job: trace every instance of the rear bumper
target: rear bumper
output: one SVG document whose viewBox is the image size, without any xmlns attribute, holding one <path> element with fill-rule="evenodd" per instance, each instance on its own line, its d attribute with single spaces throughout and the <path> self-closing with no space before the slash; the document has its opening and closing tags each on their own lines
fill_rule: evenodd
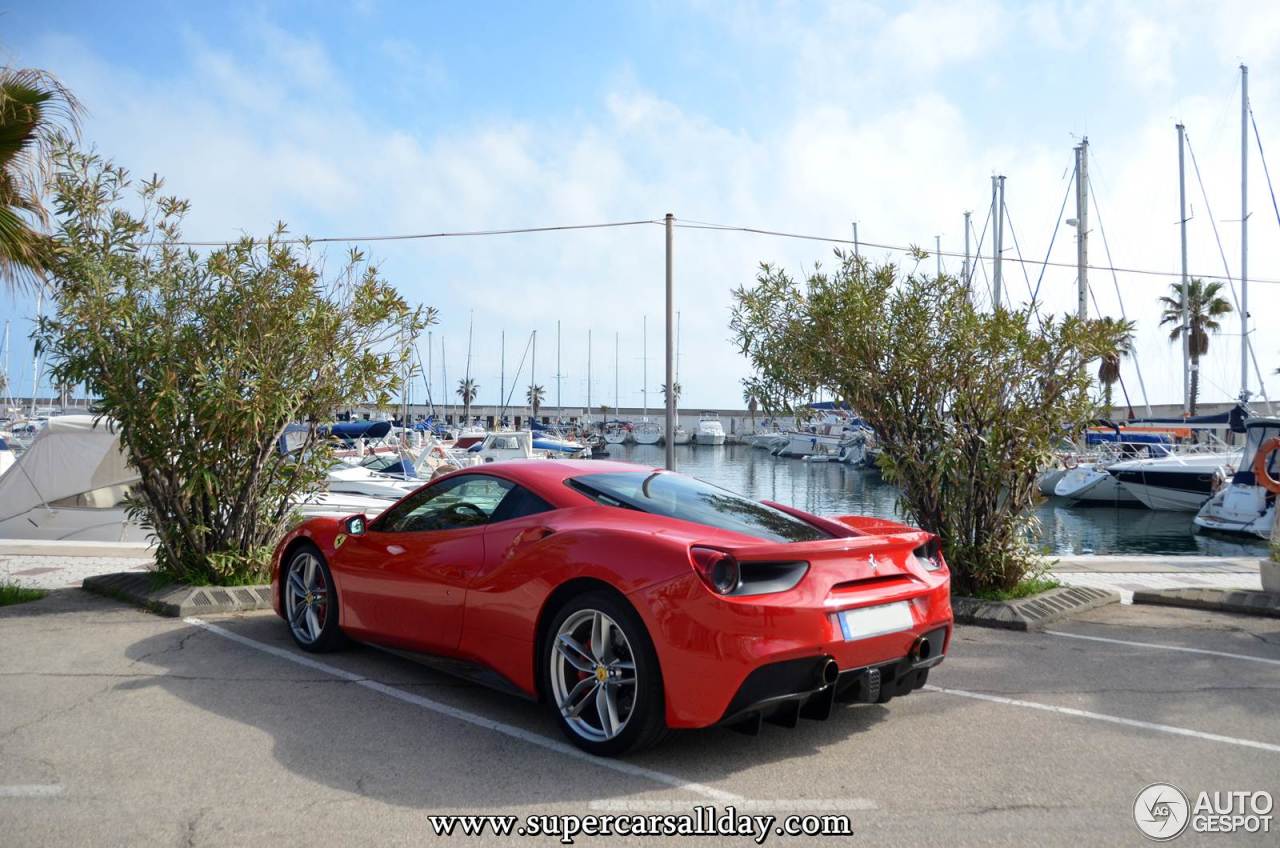
<svg viewBox="0 0 1280 848">
<path fill-rule="evenodd" d="M 834 606 L 824 598 L 798 600 L 781 595 L 731 601 L 711 594 L 694 575 L 637 591 L 631 598 L 652 637 L 662 670 L 668 726 L 675 728 L 695 728 L 729 723 L 756 714 L 768 718 L 790 701 L 805 706 L 828 687 L 820 672 L 832 660 L 839 675 L 830 692 L 832 702 L 845 698 L 857 700 L 855 685 L 869 682 L 871 668 L 879 671 L 881 693 L 904 694 L 915 687 L 913 674 L 926 671 L 948 651 L 953 619 L 950 603 L 949 580 L 944 577 L 908 593 L 876 597 L 847 597 Z M 856 640 L 845 639 L 837 615 L 843 609 L 905 600 L 910 605 L 913 625 L 907 630 Z M 932 646 L 929 658 L 912 658 L 912 647 L 927 634 Z"/>
<path fill-rule="evenodd" d="M 895 697 L 908 694 L 924 685 L 929 670 L 943 661 L 950 627 L 942 626 L 918 637 L 908 655 L 891 661 L 855 668 L 838 669 L 831 657 L 817 657 L 783 661 L 759 667 L 749 675 L 730 702 L 718 724 L 754 733 L 764 720 L 793 728 L 800 718 L 826 720 L 836 704 L 863 703 L 883 703 Z"/>
</svg>

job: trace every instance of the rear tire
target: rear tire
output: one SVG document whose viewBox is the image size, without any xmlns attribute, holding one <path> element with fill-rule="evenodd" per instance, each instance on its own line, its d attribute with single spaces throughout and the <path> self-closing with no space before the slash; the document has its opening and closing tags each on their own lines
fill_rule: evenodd
<svg viewBox="0 0 1280 848">
<path fill-rule="evenodd" d="M 296 644 L 306 652 L 323 653 L 335 651 L 345 645 L 345 638 L 338 624 L 339 610 L 337 591 L 329 568 L 321 552 L 312 545 L 307 544 L 294 548 L 282 573 L 282 605 L 291 634 Z"/>
<path fill-rule="evenodd" d="M 615 756 L 652 747 L 666 736 L 664 686 L 656 653 L 642 620 L 632 607 L 622 599 L 605 591 L 593 591 L 572 598 L 554 615 L 544 637 L 539 656 L 542 688 L 564 734 L 578 747 L 597 756 Z"/>
</svg>

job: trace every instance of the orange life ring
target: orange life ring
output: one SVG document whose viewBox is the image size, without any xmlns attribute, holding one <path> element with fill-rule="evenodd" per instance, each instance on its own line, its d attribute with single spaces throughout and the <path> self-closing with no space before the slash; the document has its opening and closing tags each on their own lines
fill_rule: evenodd
<svg viewBox="0 0 1280 848">
<path fill-rule="evenodd" d="M 1270 492 L 1280 494 L 1280 480 L 1271 477 L 1268 471 L 1268 462 L 1271 455 L 1280 449 L 1280 435 L 1268 439 L 1260 445 L 1253 462 L 1253 471 L 1256 483 Z"/>
</svg>

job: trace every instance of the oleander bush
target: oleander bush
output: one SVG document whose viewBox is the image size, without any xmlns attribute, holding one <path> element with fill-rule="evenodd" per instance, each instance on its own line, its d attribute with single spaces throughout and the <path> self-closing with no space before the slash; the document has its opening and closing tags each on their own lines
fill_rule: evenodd
<svg viewBox="0 0 1280 848">
<path fill-rule="evenodd" d="M 956 277 L 908 274 L 891 264 L 877 265 L 837 252 L 838 264 L 831 273 L 818 268 L 801 282 L 774 266 L 762 264 L 754 285 L 737 289 L 730 328 L 755 370 L 747 389 L 774 408 L 790 410 L 792 398 L 809 398 L 819 390 L 847 403 L 878 433 L 882 473 L 901 490 L 900 507 L 913 523 L 940 536 L 957 592 L 1008 592 L 1043 570 L 1043 560 L 1030 543 L 1038 472 L 1062 438 L 1079 434 L 1094 414 L 1089 366 L 1113 341 L 1098 322 L 1040 316 L 1033 308 L 978 310 L 967 288 Z"/>
<path fill-rule="evenodd" d="M 273 546 L 294 516 L 295 497 L 320 485 L 332 460 L 317 427 L 337 409 L 371 401 L 388 404 L 409 350 L 396 340 L 411 336 L 434 319 L 434 310 L 412 307 L 357 249 L 329 268 L 309 243 L 289 239 L 282 224 L 265 240 L 247 238 L 210 249 L 183 245 L 182 223 L 190 208 L 186 200 L 166 195 L 158 177 L 134 185 L 125 170 L 97 156 L 63 144 L 54 157 L 53 208 L 56 218 L 52 270 L 54 309 L 37 325 L 36 342 L 48 358 L 54 383 L 84 384 L 101 414 L 113 420 L 139 480 L 126 508 L 156 538 L 158 567 L 165 576 L 188 583 L 239 584 L 264 580 Z M 287 456 L 277 449 L 280 436 L 296 421 L 307 425 L 299 450 Z"/>
</svg>

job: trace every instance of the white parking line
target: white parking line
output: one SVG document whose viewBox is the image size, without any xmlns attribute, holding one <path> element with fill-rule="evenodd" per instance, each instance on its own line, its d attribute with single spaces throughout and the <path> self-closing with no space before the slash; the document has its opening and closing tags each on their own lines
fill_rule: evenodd
<svg viewBox="0 0 1280 848">
<path fill-rule="evenodd" d="M 284 649 L 248 638 L 198 618 L 184 618 L 185 623 L 259 651 L 338 678 L 379 693 L 442 715 L 502 734 L 563 755 L 624 774 L 645 779 L 721 802 L 742 800 L 740 795 L 618 760 L 596 757 L 568 744 L 553 740 L 539 734 L 497 721 L 414 694 Z"/>
<path fill-rule="evenodd" d="M 947 688 L 926 684 L 923 688 L 930 691 L 994 703 L 1027 708 L 1074 717 L 1088 719 L 1175 735 L 1257 749 L 1280 754 L 1280 744 L 1269 743 L 1227 736 L 1077 709 L 987 694 Z"/>
<path fill-rule="evenodd" d="M 1121 645 L 1182 652 L 1208 655 L 1280 666 L 1280 660 L 1250 655 L 1232 653 L 1170 645 L 1132 641 L 1046 630 L 1047 635 Z"/>
<path fill-rule="evenodd" d="M 64 786 L 56 784 L 31 784 L 29 785 L 0 785 L 0 798 L 35 798 L 54 797 L 62 795 L 64 791 Z"/>
</svg>

